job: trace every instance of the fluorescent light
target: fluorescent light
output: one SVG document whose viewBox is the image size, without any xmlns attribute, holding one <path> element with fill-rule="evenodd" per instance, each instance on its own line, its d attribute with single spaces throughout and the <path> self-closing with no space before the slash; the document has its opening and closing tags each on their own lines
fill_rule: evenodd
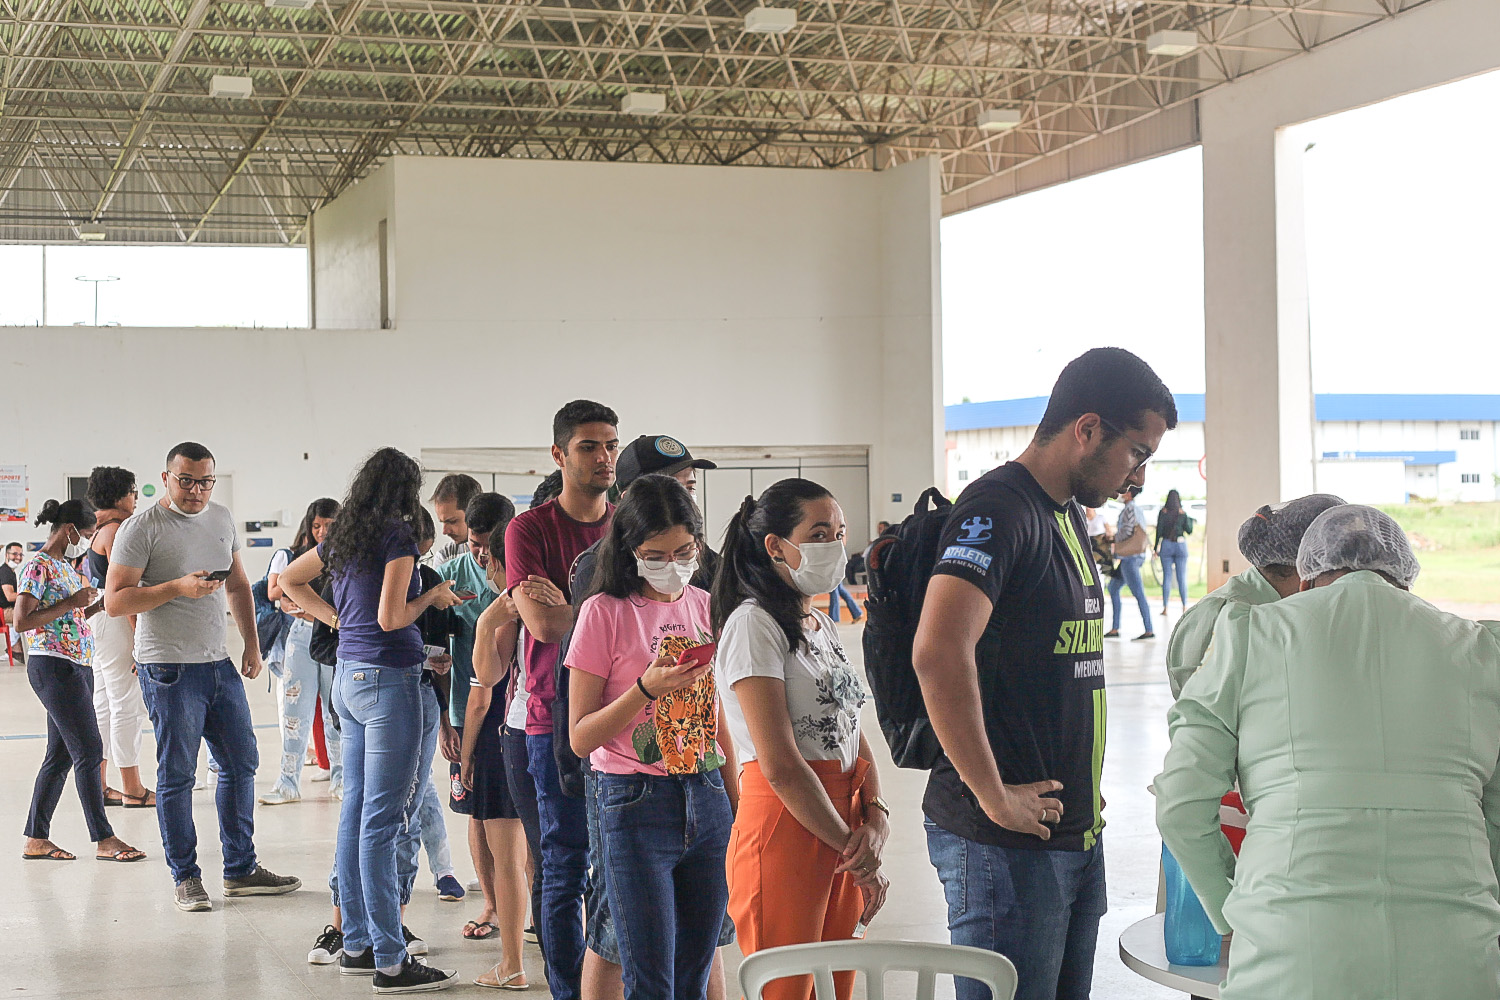
<svg viewBox="0 0 1500 1000">
<path fill-rule="evenodd" d="M 644 92 L 628 92 L 621 101 L 620 110 L 626 114 L 646 116 L 660 114 L 666 110 L 666 98 L 664 94 Z"/>
<path fill-rule="evenodd" d="M 977 120 L 977 126 L 983 131 L 1006 131 L 1016 127 L 1022 122 L 1022 113 L 1020 109 L 1010 108 L 995 108 L 981 111 Z"/>
<path fill-rule="evenodd" d="M 1164 30 L 1150 34 L 1146 41 L 1146 50 L 1150 55 L 1165 56 L 1181 56 L 1194 51 L 1200 44 L 1196 31 Z"/>
<path fill-rule="evenodd" d="M 264 0 L 264 6 L 268 8 L 275 8 L 297 10 L 307 10 L 311 9 L 315 6 L 316 0 Z"/>
<path fill-rule="evenodd" d="M 760 6 L 750 10 L 745 17 L 745 29 L 747 33 L 770 34 L 784 34 L 794 29 L 797 23 L 797 16 L 795 8 L 777 8 Z"/>
<path fill-rule="evenodd" d="M 106 233 L 102 230 L 80 230 L 78 234 L 79 239 L 85 241 L 103 241 L 106 237 Z"/>
<path fill-rule="evenodd" d="M 209 97 L 240 99 L 249 98 L 253 90 L 253 81 L 251 77 L 220 74 L 215 74 L 212 78 L 209 90 Z"/>
</svg>

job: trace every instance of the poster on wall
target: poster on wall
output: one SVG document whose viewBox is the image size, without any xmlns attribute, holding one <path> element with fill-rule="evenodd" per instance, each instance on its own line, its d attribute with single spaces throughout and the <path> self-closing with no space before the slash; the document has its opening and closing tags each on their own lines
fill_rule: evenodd
<svg viewBox="0 0 1500 1000">
<path fill-rule="evenodd" d="M 0 521 L 23 522 L 28 521 L 28 494 L 26 465 L 0 465 Z"/>
</svg>

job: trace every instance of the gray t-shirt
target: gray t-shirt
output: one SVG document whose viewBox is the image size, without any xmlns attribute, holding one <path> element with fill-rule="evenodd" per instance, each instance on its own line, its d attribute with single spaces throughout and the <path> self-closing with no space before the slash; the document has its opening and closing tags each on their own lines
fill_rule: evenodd
<svg viewBox="0 0 1500 1000">
<path fill-rule="evenodd" d="M 114 541 L 111 564 L 142 569 L 141 585 L 156 586 L 200 570 L 215 571 L 229 568 L 240 546 L 229 509 L 211 501 L 200 515 L 189 518 L 155 502 L 123 522 Z M 227 658 L 227 599 L 223 587 L 205 598 L 176 597 L 157 608 L 139 615 L 134 652 L 137 663 L 208 663 Z"/>
</svg>

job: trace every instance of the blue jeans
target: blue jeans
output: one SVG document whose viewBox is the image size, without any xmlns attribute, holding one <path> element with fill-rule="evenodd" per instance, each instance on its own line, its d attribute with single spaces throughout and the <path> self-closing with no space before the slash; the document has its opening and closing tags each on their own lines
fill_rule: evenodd
<svg viewBox="0 0 1500 1000">
<path fill-rule="evenodd" d="M 405 822 L 397 847 L 397 866 L 401 887 L 400 900 L 403 906 L 410 902 L 418 869 L 418 862 L 423 842 L 429 843 L 429 861 L 437 874 L 439 863 L 445 863 L 451 873 L 451 859 L 448 855 L 445 823 L 432 778 L 434 760 L 436 756 L 440 709 L 430 686 L 422 683 L 419 687 L 421 706 L 420 748 L 416 771 L 406 807 Z M 436 851 L 428 836 L 429 828 L 435 825 L 435 833 L 441 834 L 441 845 Z"/>
<path fill-rule="evenodd" d="M 398 880 L 398 841 L 405 827 L 421 750 L 422 699 L 431 695 L 420 683 L 420 667 L 398 668 L 377 666 L 340 659 L 334 689 L 334 707 L 342 722 L 345 754 L 345 794 L 340 815 L 336 851 L 340 902 L 346 950 L 357 956 L 373 944 L 377 968 L 399 966 L 406 958 L 400 911 L 400 884 Z"/>
<path fill-rule="evenodd" d="M 325 740 L 329 756 L 331 788 L 341 787 L 343 780 L 339 730 L 331 721 L 331 701 L 334 667 L 317 663 L 311 656 L 309 645 L 313 630 L 312 623 L 295 618 L 285 639 L 285 658 L 280 683 L 283 702 L 282 754 L 280 778 L 275 788 L 289 794 L 300 794 L 300 780 L 307 748 L 312 732 L 313 718 L 321 697 L 323 707 Z"/>
<path fill-rule="evenodd" d="M 585 944 L 582 904 L 587 875 L 588 835 L 585 800 L 568 797 L 562 791 L 553 754 L 553 736 L 549 734 L 526 735 L 528 769 L 536 786 L 541 835 L 543 877 L 540 937 L 547 966 L 548 981 L 554 1000 L 579 1000 L 582 967 Z"/>
<path fill-rule="evenodd" d="M 1128 586 L 1138 605 L 1145 632 L 1153 632 L 1151 611 L 1142 580 L 1140 570 L 1145 558 L 1145 554 L 1119 557 L 1119 574 L 1110 580 L 1109 589 L 1113 613 L 1112 631 L 1118 631 L 1121 624 L 1122 603 L 1120 592 L 1122 587 Z"/>
<path fill-rule="evenodd" d="M 952 944 L 985 948 L 1007 956 L 1017 969 L 1019 985 L 1015 1000 L 1087 1000 L 1090 994 L 1099 922 L 1107 908 L 1103 842 L 1083 852 L 1005 848 L 979 844 L 945 830 L 924 819 L 930 859 L 943 884 Z M 957 978 L 955 1000 L 989 1000 L 990 990 L 973 979 Z"/>
<path fill-rule="evenodd" d="M 208 663 L 140 663 L 138 677 L 157 743 L 157 812 L 164 854 L 175 883 L 201 876 L 196 854 L 197 836 L 192 814 L 192 793 L 200 744 L 206 740 L 218 777 L 216 796 L 225 879 L 249 876 L 257 867 L 253 838 L 254 781 L 259 759 L 243 680 L 228 658 Z"/>
<path fill-rule="evenodd" d="M 622 960 L 626 1000 L 697 1000 L 704 997 L 728 902 L 725 860 L 733 818 L 721 776 L 716 771 L 683 776 L 599 775 L 600 822 L 606 886 Z"/>
<path fill-rule="evenodd" d="M 588 949 L 612 964 L 622 965 L 619 942 L 611 915 L 604 868 L 602 830 L 600 820 L 601 774 L 590 769 L 585 772 L 587 821 L 589 842 L 588 875 L 585 894 L 586 942 Z"/>
<path fill-rule="evenodd" d="M 1180 600 L 1185 606 L 1187 591 L 1187 573 L 1189 553 L 1187 541 L 1181 539 L 1177 541 L 1161 541 L 1159 550 L 1163 566 L 1163 596 L 1164 608 L 1170 600 L 1171 585 L 1175 574 Z"/>
<path fill-rule="evenodd" d="M 829 593 L 829 605 L 828 616 L 835 622 L 840 621 L 840 598 L 851 613 L 851 620 L 858 621 L 862 616 L 862 611 L 853 598 L 845 583 L 841 581 L 833 592 Z"/>
</svg>

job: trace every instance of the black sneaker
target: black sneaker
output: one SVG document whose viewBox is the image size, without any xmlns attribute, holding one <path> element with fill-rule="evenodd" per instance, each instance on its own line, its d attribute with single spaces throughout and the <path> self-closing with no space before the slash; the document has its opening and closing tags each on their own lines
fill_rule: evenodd
<svg viewBox="0 0 1500 1000">
<path fill-rule="evenodd" d="M 376 972 L 374 953 L 372 947 L 367 947 L 360 955 L 352 956 L 346 952 L 342 952 L 339 962 L 339 970 L 341 975 L 351 976 L 372 975 Z"/>
<path fill-rule="evenodd" d="M 527 942 L 534 944 L 539 944 L 539 936 L 534 925 L 528 925 L 523 930 L 523 939 Z"/>
<path fill-rule="evenodd" d="M 394 975 L 387 975 L 377 970 L 374 976 L 373 991 L 378 994 L 394 994 L 435 991 L 448 988 L 458 976 L 456 971 L 438 969 L 424 964 L 408 955 L 400 972 Z"/>
<path fill-rule="evenodd" d="M 278 895 L 293 892 L 301 887 L 301 880 L 292 876 L 279 876 L 257 865 L 255 870 L 248 875 L 237 878 L 224 878 L 223 889 L 225 897 L 232 897 L 258 895 Z"/>
<path fill-rule="evenodd" d="M 403 924 L 402 930 L 405 946 L 410 955 L 426 955 L 429 949 L 427 943 Z"/>
<path fill-rule="evenodd" d="M 190 877 L 177 884 L 175 888 L 175 903 L 178 908 L 185 911 L 206 911 L 211 909 L 211 902 L 203 886 L 201 878 Z"/>
<path fill-rule="evenodd" d="M 341 931 L 328 924 L 317 939 L 314 948 L 309 952 L 308 963 L 316 965 L 326 965 L 334 963 L 342 953 L 343 936 Z"/>
</svg>

